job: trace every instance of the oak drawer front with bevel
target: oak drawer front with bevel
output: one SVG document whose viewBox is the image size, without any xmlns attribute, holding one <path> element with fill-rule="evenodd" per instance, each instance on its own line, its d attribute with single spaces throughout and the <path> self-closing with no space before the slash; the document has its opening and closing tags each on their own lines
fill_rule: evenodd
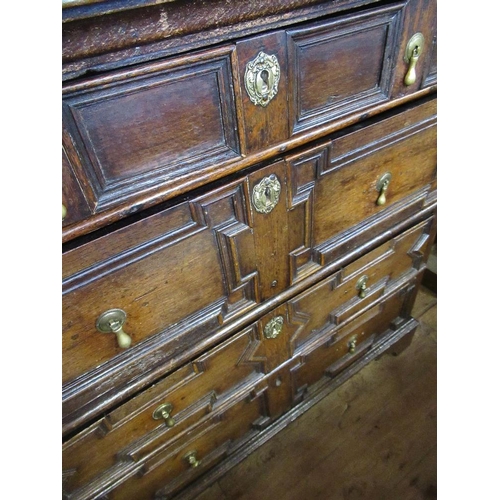
<svg viewBox="0 0 500 500">
<path fill-rule="evenodd" d="M 375 233 L 380 233 L 417 213 L 428 204 L 436 190 L 436 101 L 430 101 L 389 117 L 374 121 L 366 127 L 357 127 L 340 134 L 328 142 L 303 152 L 286 157 L 290 202 L 293 209 L 289 211 L 289 227 L 301 228 L 293 233 L 300 237 L 293 241 L 291 256 L 291 275 L 294 282 L 321 266 L 331 263 L 369 241 Z"/>
<path fill-rule="evenodd" d="M 253 243 L 243 183 L 237 182 L 187 203 L 183 203 L 68 251 L 63 256 L 63 348 L 64 358 L 63 381 L 67 382 L 84 373 L 118 356 L 125 357 L 140 343 L 165 330 L 165 341 L 170 343 L 170 352 L 183 347 L 174 336 L 200 335 L 216 328 L 233 315 L 254 305 L 257 297 L 255 278 Z M 127 315 L 121 329 L 131 338 L 131 343 L 127 348 L 120 347 L 119 334 L 101 333 L 95 324 L 102 314 L 114 310 L 121 310 Z M 231 271 L 235 268 L 239 271 L 236 275 Z"/>
<path fill-rule="evenodd" d="M 300 361 L 292 371 L 292 378 L 296 401 L 300 401 L 308 387 L 319 381 L 325 375 L 334 376 L 366 352 L 371 346 L 377 337 L 389 330 L 394 322 L 400 322 L 410 318 L 408 303 L 414 288 L 415 277 L 410 282 L 404 282 L 395 288 L 384 298 L 355 318 L 339 328 L 335 328 L 328 333 L 317 337 L 317 339 L 306 344 L 298 351 L 297 356 Z"/>
<path fill-rule="evenodd" d="M 143 454 L 136 454 L 133 447 L 123 448 L 114 458 L 114 466 L 102 471 L 92 479 L 77 487 L 72 477 L 79 470 L 74 468 L 65 470 L 64 492 L 67 497 L 76 500 L 89 500 L 107 495 L 109 499 L 126 498 L 153 498 L 155 490 L 173 481 L 178 486 L 205 470 L 205 465 L 211 466 L 225 455 L 234 442 L 247 434 L 251 435 L 254 428 L 262 418 L 266 405 L 262 400 L 264 394 L 253 395 L 248 392 L 240 395 L 190 431 L 171 441 L 158 442 L 155 447 L 145 448 Z M 195 467 L 188 459 L 189 452 L 195 452 L 195 459 L 201 463 Z M 105 452 L 104 445 L 99 451 Z"/>
<path fill-rule="evenodd" d="M 254 323 L 218 346 L 184 366 L 108 414 L 69 440 L 63 447 L 63 467 L 66 472 L 65 487 L 66 494 L 75 493 L 77 498 L 87 498 L 96 479 L 102 484 L 129 476 L 147 463 L 158 460 L 163 463 L 164 456 L 177 456 L 177 450 L 193 440 L 193 436 L 206 435 L 206 428 L 219 427 L 213 431 L 219 435 L 221 423 L 227 440 L 225 420 L 231 415 L 232 432 L 243 433 L 250 429 L 249 425 L 254 422 L 259 428 L 291 407 L 290 384 L 285 382 L 286 373 L 278 373 L 267 377 L 266 352 L 271 355 L 274 347 L 266 347 L 266 342 L 273 344 L 273 340 L 266 339 L 258 322 Z M 252 417 L 249 423 L 246 418 L 248 406 L 243 400 L 252 401 L 256 398 L 264 398 L 257 406 L 260 412 Z M 206 441 L 198 450 L 204 455 L 208 454 Z M 179 459 L 178 465 L 182 471 L 184 467 Z M 282 377 L 277 384 L 276 377 Z M 95 458 L 89 462 L 89 455 Z M 265 349 L 258 349 L 262 344 Z"/>
<path fill-rule="evenodd" d="M 314 338 L 332 330 L 345 323 L 385 295 L 397 281 L 416 274 L 421 268 L 424 256 L 428 253 L 435 219 L 431 218 L 414 226 L 376 248 L 350 264 L 343 267 L 339 272 L 311 287 L 287 303 L 287 315 L 291 324 L 296 325 L 296 329 L 291 336 L 291 352 L 295 353 Z"/>
<path fill-rule="evenodd" d="M 291 134 L 296 133 L 382 101 L 388 100 L 393 79 L 393 70 L 401 33 L 401 20 L 404 4 L 398 3 L 391 6 L 372 10 L 293 30 L 287 31 L 289 62 Z"/>
<path fill-rule="evenodd" d="M 64 469 L 73 471 L 71 478 L 67 480 L 66 487 L 69 492 L 82 487 L 96 476 L 117 467 L 125 455 L 132 456 L 135 461 L 140 460 L 155 450 L 179 439 L 185 439 L 199 423 L 208 419 L 242 391 L 247 391 L 262 377 L 260 358 L 253 360 L 255 345 L 259 343 L 259 332 L 254 324 L 165 378 L 108 414 L 67 442 L 63 448 L 63 461 Z M 89 456 L 96 457 L 91 461 L 87 460 Z"/>
<path fill-rule="evenodd" d="M 155 63 L 127 71 L 123 71 L 73 84 L 68 84 L 63 90 L 63 119 L 69 135 L 63 136 L 63 142 L 68 149 L 76 148 L 73 166 L 89 200 L 93 203 L 93 210 L 98 212 L 172 181 L 190 172 L 211 168 L 215 163 L 240 156 L 231 65 L 232 47 L 223 47 L 203 53 Z"/>
<path fill-rule="evenodd" d="M 240 399 L 198 429 L 187 439 L 146 458 L 138 463 L 133 474 L 129 474 L 125 480 L 113 484 L 113 490 L 108 493 L 110 500 L 128 500 L 132 498 L 150 499 L 169 498 L 183 486 L 220 461 L 231 452 L 231 449 L 258 432 L 254 428 L 261 418 L 265 407 L 262 394 L 254 396 L 249 395 Z"/>
</svg>

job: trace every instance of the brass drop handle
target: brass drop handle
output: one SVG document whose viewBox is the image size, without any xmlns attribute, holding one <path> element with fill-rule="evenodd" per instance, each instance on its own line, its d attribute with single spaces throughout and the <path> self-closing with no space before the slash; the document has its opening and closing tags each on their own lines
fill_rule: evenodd
<svg viewBox="0 0 500 500">
<path fill-rule="evenodd" d="M 67 214 L 67 209 L 65 205 L 63 203 L 62 205 L 62 220 L 64 220 L 66 218 Z"/>
<path fill-rule="evenodd" d="M 123 325 L 125 322 L 127 316 L 124 310 L 118 309 L 111 309 L 100 315 L 96 323 L 96 328 L 103 333 L 115 333 L 119 348 L 126 348 L 130 347 L 132 340 L 130 336 L 123 331 Z"/>
<path fill-rule="evenodd" d="M 187 461 L 191 468 L 195 468 L 199 466 L 201 462 L 197 459 L 196 454 L 197 456 L 197 451 L 195 450 L 190 452 L 183 458 Z"/>
<path fill-rule="evenodd" d="M 170 403 L 165 403 L 156 408 L 153 414 L 153 418 L 156 420 L 164 419 L 166 426 L 170 428 L 174 426 L 175 422 L 171 415 L 173 409 L 173 405 Z"/>
<path fill-rule="evenodd" d="M 376 188 L 379 193 L 379 195 L 375 203 L 379 206 L 385 205 L 386 201 L 387 201 L 386 197 L 386 193 L 388 189 L 392 177 L 391 173 L 387 172 L 380 177 L 376 184 Z"/>
<path fill-rule="evenodd" d="M 422 33 L 415 33 L 411 38 L 407 45 L 405 52 L 405 62 L 409 64 L 407 72 L 404 79 L 404 84 L 408 86 L 414 84 L 416 80 L 416 65 L 421 54 L 423 50 L 424 42 L 424 38 Z"/>
<path fill-rule="evenodd" d="M 354 337 L 349 343 L 349 353 L 351 353 L 351 354 L 355 352 L 357 343 L 357 341 Z"/>
<path fill-rule="evenodd" d="M 356 284 L 356 288 L 358 291 L 358 297 L 361 298 L 365 298 L 366 294 L 367 284 L 369 278 L 367 275 L 363 275 L 363 276 L 359 278 Z"/>
</svg>

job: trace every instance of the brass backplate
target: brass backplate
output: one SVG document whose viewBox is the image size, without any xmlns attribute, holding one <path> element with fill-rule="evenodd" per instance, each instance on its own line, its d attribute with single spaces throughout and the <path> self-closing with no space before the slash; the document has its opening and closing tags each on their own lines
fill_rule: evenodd
<svg viewBox="0 0 500 500">
<path fill-rule="evenodd" d="M 271 339 L 276 338 L 281 332 L 283 328 L 284 320 L 283 316 L 277 316 L 269 321 L 264 328 L 264 334 L 266 338 Z"/>
<path fill-rule="evenodd" d="M 275 55 L 269 55 L 261 51 L 253 60 L 247 63 L 244 79 L 245 84 L 245 88 L 250 99 L 253 104 L 266 107 L 278 92 L 278 85 L 280 78 L 280 69 L 278 61 Z"/>
<path fill-rule="evenodd" d="M 118 309 L 112 309 L 107 311 L 100 315 L 96 322 L 96 328 L 101 332 L 106 333 L 110 333 L 115 331 L 111 326 L 113 323 L 117 325 L 123 325 L 125 321 L 127 316 L 124 310 Z"/>
<path fill-rule="evenodd" d="M 253 204 L 257 212 L 266 214 L 272 211 L 279 201 L 280 191 L 281 193 L 281 185 L 276 175 L 272 174 L 268 177 L 266 177 L 253 187 L 252 200 Z"/>
<path fill-rule="evenodd" d="M 417 49 L 417 55 L 421 54 L 424 48 L 425 39 L 422 33 L 418 32 L 413 35 L 408 42 L 405 52 L 404 59 L 406 63 L 410 63 L 411 58 L 414 54 L 415 49 Z"/>
</svg>

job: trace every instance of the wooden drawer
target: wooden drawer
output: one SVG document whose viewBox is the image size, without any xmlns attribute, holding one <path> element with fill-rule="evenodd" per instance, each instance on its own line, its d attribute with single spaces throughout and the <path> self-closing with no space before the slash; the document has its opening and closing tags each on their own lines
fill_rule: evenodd
<svg viewBox="0 0 500 500">
<path fill-rule="evenodd" d="M 186 468 L 180 450 L 193 445 L 203 456 L 237 436 L 241 436 L 253 428 L 261 428 L 292 406 L 286 372 L 275 371 L 276 342 L 264 336 L 264 319 L 251 325 L 221 344 L 152 386 L 73 437 L 63 447 L 63 467 L 65 471 L 65 492 L 73 498 L 91 498 L 95 481 L 100 484 L 120 482 L 140 470 L 140 475 L 166 461 L 175 461 L 175 466 L 165 465 L 170 475 L 163 475 L 162 485 Z M 198 444 L 189 445 L 194 435 Z M 165 417 L 160 416 L 162 405 L 166 412 Z M 95 457 L 89 462 L 88 456 Z"/>
<path fill-rule="evenodd" d="M 252 351 L 252 347 L 258 340 L 258 333 L 255 327 L 244 330 L 213 350 L 188 364 L 99 420 L 65 445 L 63 452 L 64 469 L 77 470 L 67 485 L 72 490 L 82 486 L 98 472 L 112 467 L 123 449 L 132 450 L 135 461 L 147 454 L 147 450 L 158 447 L 158 443 L 169 442 L 204 420 L 227 400 L 239 388 L 250 387 L 260 377 L 259 365 L 245 361 L 245 352 Z M 169 404 L 167 420 L 153 418 L 154 411 L 164 404 Z M 92 461 L 88 461 L 89 454 L 96 458 Z M 174 420 L 167 423 L 168 417 Z"/>
<path fill-rule="evenodd" d="M 396 282 L 419 271 L 424 257 L 429 251 L 434 219 L 429 219 L 411 228 L 376 248 L 350 264 L 345 266 L 331 277 L 313 286 L 288 302 L 288 313 L 291 323 L 300 323 L 301 327 L 292 335 L 292 352 L 300 351 L 301 347 L 316 337 L 330 331 L 354 317 L 385 295 Z M 360 285 L 365 283 L 366 289 L 361 290 Z"/>
<path fill-rule="evenodd" d="M 63 485 L 65 497 L 74 500 L 87 500 L 100 497 L 105 494 L 110 498 L 153 498 L 155 490 L 168 484 L 170 489 L 175 489 L 216 463 L 243 437 L 249 438 L 255 432 L 254 425 L 259 425 L 265 406 L 263 394 L 253 395 L 249 392 L 242 392 L 227 405 L 205 419 L 197 426 L 173 440 L 157 440 L 153 445 L 140 447 L 140 443 L 121 449 L 119 453 L 112 457 L 113 465 L 100 471 L 90 480 L 81 485 L 73 478 L 81 472 L 79 466 L 70 468 L 72 460 L 70 447 L 66 450 L 69 460 L 63 453 Z M 81 454 L 83 472 L 98 465 L 84 464 L 93 451 L 89 449 Z M 200 466 L 192 467 L 186 459 L 190 451 L 196 451 L 196 457 L 200 462 Z M 99 453 L 109 454 L 104 441 L 96 450 Z M 84 479 L 82 474 L 79 479 Z"/>
<path fill-rule="evenodd" d="M 334 377 L 350 364 L 363 355 L 371 347 L 375 340 L 396 325 L 400 325 L 404 321 L 410 319 L 411 299 L 415 290 L 415 278 L 409 282 L 403 280 L 373 306 L 366 309 L 342 326 L 319 335 L 300 348 L 297 354 L 298 361 L 292 371 L 292 380 L 295 402 L 301 401 L 305 395 L 309 387 L 320 381 L 324 375 Z"/>
<path fill-rule="evenodd" d="M 213 164 L 239 157 L 239 143 L 231 65 L 232 47 L 223 47 L 198 54 L 155 63 L 68 85 L 63 88 L 63 117 L 67 130 L 63 136 L 63 143 L 74 158 L 73 166 L 94 212 L 98 212 L 173 181 L 191 172 L 212 168 Z"/>
<path fill-rule="evenodd" d="M 373 9 L 328 21 L 287 31 L 287 42 L 289 57 L 289 71 L 291 107 L 290 114 L 290 132 L 294 134 L 379 102 L 389 99 L 393 78 L 393 71 L 400 41 L 402 16 L 404 3 L 400 2 L 387 7 Z"/>
<path fill-rule="evenodd" d="M 394 225 L 419 211 L 432 201 L 436 188 L 436 104 L 434 100 L 361 128 L 354 127 L 325 144 L 304 152 L 286 158 L 291 210 L 289 214 L 289 227 L 301 228 L 292 235 L 297 238 L 293 244 L 295 248 L 291 253 L 291 274 L 293 281 L 298 281 L 318 268 L 338 260 L 341 256 L 360 248 L 376 234 L 380 234 Z M 379 182 L 387 172 L 392 176 L 385 196 L 385 205 L 376 204 L 380 194 Z"/>
</svg>

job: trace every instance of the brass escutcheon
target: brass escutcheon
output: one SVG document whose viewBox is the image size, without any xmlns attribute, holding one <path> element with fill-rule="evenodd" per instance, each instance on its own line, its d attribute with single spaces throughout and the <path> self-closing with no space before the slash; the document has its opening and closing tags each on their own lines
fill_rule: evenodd
<svg viewBox="0 0 500 500">
<path fill-rule="evenodd" d="M 257 184 L 253 187 L 252 200 L 253 204 L 257 212 L 266 214 L 271 212 L 278 203 L 281 190 L 281 185 L 276 175 L 272 173 L 269 177 L 265 177 Z"/>
<path fill-rule="evenodd" d="M 123 331 L 123 325 L 127 316 L 124 310 L 118 309 L 111 309 L 100 315 L 96 322 L 96 326 L 97 330 L 103 333 L 114 333 L 116 336 L 118 344 L 120 348 L 126 348 L 130 347 L 132 340 L 130 336 Z"/>
<path fill-rule="evenodd" d="M 169 428 L 174 426 L 175 422 L 171 415 L 173 409 L 173 405 L 170 403 L 165 403 L 156 408 L 153 414 L 153 419 L 158 420 L 164 419 L 165 423 Z"/>
<path fill-rule="evenodd" d="M 425 39 L 422 33 L 415 33 L 411 38 L 408 43 L 405 50 L 404 59 L 407 64 L 409 64 L 408 70 L 405 76 L 404 81 L 405 85 L 409 86 L 416 82 L 416 65 L 424 47 L 424 43 Z"/>
<path fill-rule="evenodd" d="M 267 106 L 278 92 L 278 85 L 280 78 L 280 69 L 278 61 L 275 55 L 269 55 L 261 51 L 253 60 L 247 63 L 244 79 L 246 91 L 252 103 L 263 107 Z"/>
<path fill-rule="evenodd" d="M 283 326 L 284 322 L 284 318 L 282 316 L 278 316 L 272 319 L 265 325 L 264 330 L 264 336 L 269 339 L 273 339 L 277 337 L 281 333 Z"/>
</svg>

